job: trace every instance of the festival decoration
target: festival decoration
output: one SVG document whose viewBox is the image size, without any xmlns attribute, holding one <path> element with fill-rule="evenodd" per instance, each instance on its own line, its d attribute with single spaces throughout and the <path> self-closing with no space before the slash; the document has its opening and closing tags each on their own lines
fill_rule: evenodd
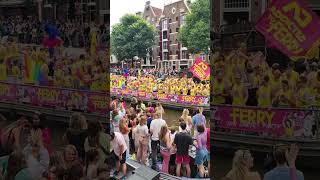
<svg viewBox="0 0 320 180">
<path fill-rule="evenodd" d="M 196 59 L 193 65 L 190 69 L 190 70 L 193 74 L 196 77 L 203 81 L 208 79 L 210 76 L 210 67 L 207 63 L 203 61 L 201 57 L 200 57 Z"/>
<path fill-rule="evenodd" d="M 297 0 L 293 1 L 287 0 L 282 0 L 280 1 L 272 1 L 271 5 L 265 12 L 256 25 L 256 29 L 264 35 L 268 46 L 273 46 L 280 50 L 294 61 L 298 60 L 302 58 L 312 58 L 312 56 L 320 56 L 315 51 L 319 51 L 320 33 L 320 20 L 318 16 L 312 11 L 308 7 L 302 0 Z"/>
</svg>

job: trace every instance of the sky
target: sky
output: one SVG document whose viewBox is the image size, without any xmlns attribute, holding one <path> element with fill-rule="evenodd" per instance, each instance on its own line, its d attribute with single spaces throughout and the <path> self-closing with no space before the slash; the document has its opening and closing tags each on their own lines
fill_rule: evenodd
<svg viewBox="0 0 320 180">
<path fill-rule="evenodd" d="M 126 14 L 134 14 L 137 12 L 143 12 L 145 5 L 145 3 L 149 0 L 111 0 L 110 9 L 110 19 L 111 29 L 114 24 L 119 23 L 121 17 Z M 166 4 L 170 4 L 168 3 L 179 1 L 177 0 L 150 0 L 150 2 L 151 6 L 152 6 L 163 9 L 165 3 Z"/>
</svg>

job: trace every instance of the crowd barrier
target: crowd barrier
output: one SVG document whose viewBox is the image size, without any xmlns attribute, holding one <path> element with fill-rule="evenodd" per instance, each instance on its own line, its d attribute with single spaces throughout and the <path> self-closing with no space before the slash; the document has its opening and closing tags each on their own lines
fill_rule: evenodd
<svg viewBox="0 0 320 180">
<path fill-rule="evenodd" d="M 311 137 L 315 139 L 319 139 L 320 137 L 319 131 L 320 115 L 320 107 L 314 107 L 307 109 L 279 108 L 270 108 L 248 107 L 221 105 L 216 105 L 211 108 L 211 119 L 213 119 L 214 125 L 216 130 L 230 133 L 239 134 L 246 134 L 264 136 L 274 137 L 297 138 Z"/>
<path fill-rule="evenodd" d="M 51 87 L 30 85 L 16 84 L 4 82 L 0 82 L 0 101 L 5 102 L 9 102 L 16 103 L 25 104 L 42 107 L 46 107 L 58 109 L 73 110 L 78 110 L 86 112 L 93 113 L 101 115 L 107 115 L 109 112 L 109 102 L 108 93 L 104 92 L 94 92 L 82 90 L 74 89 L 68 89 L 55 87 Z"/>
<path fill-rule="evenodd" d="M 121 88 L 111 88 L 111 95 L 121 96 L 126 97 L 135 97 L 142 100 L 156 100 L 162 103 L 176 103 L 186 105 L 206 106 L 210 107 L 210 97 L 200 96 L 180 95 L 165 94 L 161 93 L 162 94 L 155 92 L 150 93 L 143 90 L 132 90 L 125 88 L 119 89 Z"/>
</svg>

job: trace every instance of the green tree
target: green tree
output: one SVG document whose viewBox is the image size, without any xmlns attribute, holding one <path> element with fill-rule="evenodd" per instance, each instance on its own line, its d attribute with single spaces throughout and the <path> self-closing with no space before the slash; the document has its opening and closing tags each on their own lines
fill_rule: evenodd
<svg viewBox="0 0 320 180">
<path fill-rule="evenodd" d="M 185 16 L 185 23 L 181 28 L 179 32 L 179 41 L 183 43 L 184 46 L 188 48 L 188 51 L 192 54 L 204 53 L 209 54 L 208 49 L 210 46 L 210 1 L 208 0 L 195 0 L 191 5 L 191 12 Z"/>
<path fill-rule="evenodd" d="M 132 60 L 132 66 L 133 64 L 133 60 L 136 55 L 140 58 L 145 58 L 147 53 L 145 49 L 151 48 L 155 43 L 155 39 L 156 31 L 154 27 L 150 24 L 140 17 L 135 15 L 127 14 L 120 19 L 120 23 L 116 24 L 112 27 L 111 40 L 111 50 L 114 55 L 120 60 Z"/>
</svg>

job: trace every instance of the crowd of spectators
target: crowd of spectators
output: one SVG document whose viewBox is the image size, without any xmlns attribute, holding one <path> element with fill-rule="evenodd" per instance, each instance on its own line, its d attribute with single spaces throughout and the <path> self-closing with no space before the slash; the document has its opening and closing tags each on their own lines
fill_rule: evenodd
<svg viewBox="0 0 320 180">
<path fill-rule="evenodd" d="M 93 31 L 96 31 L 97 41 L 97 46 L 103 48 L 107 46 L 109 39 L 109 29 L 106 24 L 86 23 L 82 23 L 74 21 L 59 22 L 58 20 L 55 22 L 50 22 L 58 28 L 59 32 L 59 36 L 63 42 L 63 46 L 68 47 L 86 48 L 90 46 L 90 38 Z M 2 17 L 0 23 L 0 37 L 3 43 L 9 38 L 15 38 L 18 43 L 29 44 L 34 44 L 41 45 L 43 41 L 42 41 L 45 34 L 44 29 L 44 25 L 47 21 L 41 22 L 38 21 L 37 17 L 27 17 L 14 16 L 6 18 Z"/>
<path fill-rule="evenodd" d="M 79 113 L 74 113 L 70 119 L 69 128 L 64 132 L 63 140 L 65 145 L 62 147 L 53 146 L 52 139 L 52 129 L 47 126 L 46 116 L 36 112 L 31 118 L 23 117 L 12 123 L 5 128 L 1 128 L 0 159 L 0 179 L 9 180 L 17 179 L 30 180 L 77 180 L 81 179 L 100 180 L 105 180 L 109 176 L 108 172 L 108 160 L 110 149 L 110 136 L 104 132 L 108 130 L 97 121 L 93 120 L 87 121 L 85 117 Z"/>
<path fill-rule="evenodd" d="M 52 58 L 50 58 L 46 49 L 37 49 L 31 46 L 26 46 L 22 47 L 14 42 L 10 42 L 5 45 L 0 45 L 0 80 L 3 81 L 18 83 L 51 86 L 97 91 L 103 91 L 107 89 L 107 61 L 105 55 L 94 56 L 90 56 L 88 51 L 83 54 L 79 55 L 58 54 Z M 30 80 L 26 74 L 27 72 L 27 68 L 26 57 L 30 61 L 36 62 L 40 65 L 40 69 L 42 80 L 34 82 Z M 56 51 L 59 53 L 59 47 Z"/>
<path fill-rule="evenodd" d="M 194 114 L 189 113 L 189 109 L 184 109 L 180 119 L 165 119 L 165 111 L 159 102 L 155 105 L 150 103 L 146 106 L 143 102 L 133 98 L 129 105 L 121 97 L 114 99 L 111 103 L 110 120 L 112 125 L 111 130 L 111 142 L 112 156 L 116 164 L 112 175 L 119 176 L 120 170 L 124 177 L 127 173 L 126 161 L 129 159 L 134 160 L 155 170 L 171 175 L 189 177 L 195 178 L 196 177 L 200 178 L 207 177 L 210 170 L 210 130 L 207 126 L 206 118 L 203 114 L 203 108 L 198 108 Z"/>
</svg>

